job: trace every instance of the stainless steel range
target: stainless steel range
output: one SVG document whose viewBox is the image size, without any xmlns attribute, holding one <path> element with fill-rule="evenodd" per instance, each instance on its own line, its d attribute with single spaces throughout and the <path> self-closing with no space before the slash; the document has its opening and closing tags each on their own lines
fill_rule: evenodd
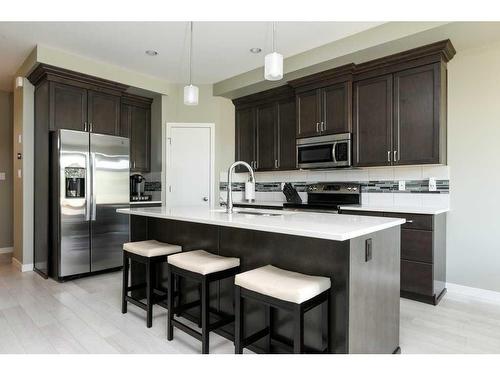
<svg viewBox="0 0 500 375">
<path fill-rule="evenodd" d="M 361 184 L 345 182 L 346 183 L 320 183 L 312 184 L 307 186 L 307 202 L 303 203 L 284 203 L 284 209 L 289 210 L 307 210 L 317 212 L 322 212 L 337 213 L 340 206 L 351 205 L 361 205 Z"/>
</svg>

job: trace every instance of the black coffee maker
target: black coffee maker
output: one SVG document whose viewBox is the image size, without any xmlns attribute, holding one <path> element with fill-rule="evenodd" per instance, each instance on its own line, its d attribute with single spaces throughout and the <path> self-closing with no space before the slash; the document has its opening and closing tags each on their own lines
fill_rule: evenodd
<svg viewBox="0 0 500 375">
<path fill-rule="evenodd" d="M 146 179 L 140 174 L 134 174 L 130 176 L 130 186 L 131 200 L 142 200 L 141 198 L 143 195 L 143 190 L 144 183 Z"/>
</svg>

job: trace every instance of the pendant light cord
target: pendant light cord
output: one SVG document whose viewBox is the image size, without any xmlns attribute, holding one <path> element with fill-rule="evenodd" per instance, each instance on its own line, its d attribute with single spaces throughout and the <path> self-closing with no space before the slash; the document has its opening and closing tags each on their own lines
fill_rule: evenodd
<svg viewBox="0 0 500 375">
<path fill-rule="evenodd" d="M 276 52 L 276 40 L 275 42 L 276 36 L 276 21 L 273 21 L 272 24 L 272 48 L 273 52 Z"/>
<path fill-rule="evenodd" d="M 189 56 L 189 85 L 192 85 L 192 53 L 193 35 L 193 23 L 191 20 L 190 25 L 190 37 Z"/>
</svg>

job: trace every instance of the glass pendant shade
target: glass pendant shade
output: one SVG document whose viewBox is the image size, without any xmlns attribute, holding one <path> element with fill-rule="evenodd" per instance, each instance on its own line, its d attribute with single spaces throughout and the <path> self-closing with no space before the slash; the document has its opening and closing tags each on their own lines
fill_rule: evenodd
<svg viewBox="0 0 500 375">
<path fill-rule="evenodd" d="M 264 76 L 266 80 L 273 81 L 281 80 L 283 77 L 283 55 L 276 52 L 265 55 L 265 69 Z"/>
<path fill-rule="evenodd" d="M 187 105 L 198 105 L 199 91 L 198 87 L 191 84 L 184 87 L 184 104 Z"/>
</svg>

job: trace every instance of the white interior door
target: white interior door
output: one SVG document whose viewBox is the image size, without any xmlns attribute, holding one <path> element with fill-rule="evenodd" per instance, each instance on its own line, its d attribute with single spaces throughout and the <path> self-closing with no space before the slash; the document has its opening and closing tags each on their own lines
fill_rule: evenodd
<svg viewBox="0 0 500 375">
<path fill-rule="evenodd" d="M 213 160 L 214 156 L 213 143 L 213 124 L 167 124 L 167 168 L 166 173 L 167 185 L 166 204 L 176 206 L 211 206 L 213 201 Z"/>
</svg>

